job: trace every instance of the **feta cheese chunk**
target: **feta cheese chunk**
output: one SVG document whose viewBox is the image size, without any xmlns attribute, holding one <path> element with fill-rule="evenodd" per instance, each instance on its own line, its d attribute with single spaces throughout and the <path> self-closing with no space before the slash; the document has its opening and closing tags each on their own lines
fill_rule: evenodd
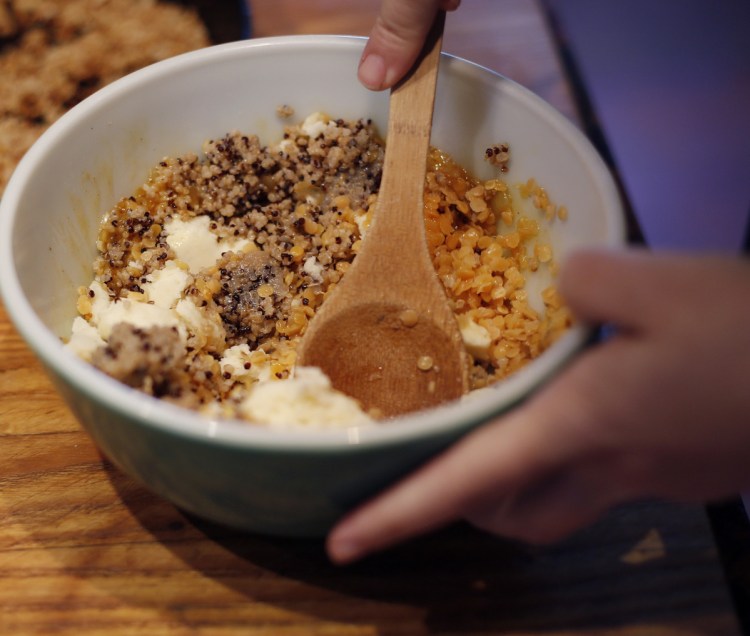
<svg viewBox="0 0 750 636">
<path fill-rule="evenodd" d="M 323 278 L 324 267 L 318 262 L 315 256 L 309 256 L 305 261 L 303 267 L 303 271 L 312 277 L 315 282 L 321 282 Z"/>
<path fill-rule="evenodd" d="M 226 239 L 220 240 L 217 234 L 210 230 L 210 218 L 206 215 L 201 215 L 186 221 L 176 218 L 171 219 L 163 226 L 167 234 L 166 241 L 175 254 L 178 260 L 183 262 L 188 266 L 190 273 L 194 274 L 216 263 L 223 253 L 231 251 L 241 251 L 251 243 L 246 239 L 238 239 L 232 240 Z"/>
<path fill-rule="evenodd" d="M 252 351 L 248 345 L 244 343 L 226 349 L 220 361 L 222 372 L 230 374 L 235 381 L 251 383 L 258 382 L 266 382 L 272 380 L 272 371 L 268 356 L 261 351 Z"/>
<path fill-rule="evenodd" d="M 113 327 L 118 323 L 125 322 L 144 329 L 155 326 L 179 327 L 179 322 L 176 316 L 171 310 L 155 305 L 128 299 L 124 299 L 110 303 L 107 309 L 100 314 L 92 317 L 92 322 L 95 322 L 98 332 L 103 339 L 108 340 Z"/>
<path fill-rule="evenodd" d="M 142 288 L 149 301 L 160 307 L 169 309 L 175 306 L 182 296 L 184 290 L 190 279 L 190 274 L 185 270 L 181 268 L 173 261 L 167 261 L 162 269 L 154 271 L 146 277 L 148 282 L 143 285 Z"/>
<path fill-rule="evenodd" d="M 462 315 L 457 317 L 460 332 L 465 346 L 468 352 L 476 358 L 485 359 L 489 356 L 489 351 L 492 340 L 491 335 L 487 329 L 477 323 L 468 316 Z"/>
<path fill-rule="evenodd" d="M 262 422 L 274 427 L 281 428 L 307 427 L 312 428 L 344 428 L 350 426 L 368 424 L 372 422 L 371 418 L 362 410 L 357 401 L 336 390 L 332 387 L 329 379 L 318 367 L 297 367 L 293 378 L 258 383 L 240 405 L 241 413 L 252 421 Z"/>
<path fill-rule="evenodd" d="M 314 139 L 326 129 L 329 124 L 330 118 L 323 113 L 317 112 L 308 116 L 304 121 L 301 126 L 302 131 L 311 138 Z"/>
<path fill-rule="evenodd" d="M 98 330 L 83 318 L 79 316 L 74 319 L 72 327 L 72 333 L 70 339 L 65 346 L 67 348 L 84 360 L 90 361 L 93 354 L 98 348 L 106 344 L 104 340 L 100 337 Z"/>
</svg>

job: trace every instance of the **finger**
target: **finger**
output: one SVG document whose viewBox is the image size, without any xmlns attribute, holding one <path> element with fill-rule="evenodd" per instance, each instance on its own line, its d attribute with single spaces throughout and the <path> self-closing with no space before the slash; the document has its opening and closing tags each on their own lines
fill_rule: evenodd
<svg viewBox="0 0 750 636">
<path fill-rule="evenodd" d="M 328 540 L 328 553 L 335 562 L 346 563 L 411 537 L 437 528 L 463 517 L 483 499 L 488 491 L 507 494 L 523 489 L 525 484 L 557 468 L 563 457 L 573 452 L 570 443 L 575 438 L 559 439 L 540 424 L 548 421 L 549 415 L 544 406 L 537 401 L 519 409 L 503 419 L 477 430 L 435 460 L 353 513 L 334 529 Z"/>
<path fill-rule="evenodd" d="M 598 465 L 593 471 L 587 465 L 570 467 L 544 477 L 540 482 L 518 493 L 502 498 L 483 502 L 466 515 L 466 519 L 474 525 L 490 532 L 531 543 L 544 544 L 555 542 L 592 523 L 619 500 L 617 492 L 610 489 L 606 477 L 607 471 L 605 466 Z"/>
<path fill-rule="evenodd" d="M 413 65 L 424 43 L 427 34 L 439 9 L 454 10 L 459 6 L 461 0 L 384 0 L 378 17 L 362 56 L 358 71 L 358 76 L 363 85 L 372 90 L 382 90 L 391 87 L 406 74 Z"/>
<path fill-rule="evenodd" d="M 668 260 L 648 253 L 644 250 L 582 250 L 571 255 L 562 266 L 559 288 L 566 302 L 579 320 L 592 324 L 609 323 L 627 329 L 639 329 L 652 323 L 662 310 L 665 287 L 669 287 L 673 269 Z"/>
</svg>

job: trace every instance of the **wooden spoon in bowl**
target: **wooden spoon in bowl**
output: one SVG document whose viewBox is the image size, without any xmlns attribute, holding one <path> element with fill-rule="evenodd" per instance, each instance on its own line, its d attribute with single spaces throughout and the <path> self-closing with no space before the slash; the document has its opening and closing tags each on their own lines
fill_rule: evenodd
<svg viewBox="0 0 750 636">
<path fill-rule="evenodd" d="M 298 365 L 320 367 L 330 378 L 334 387 L 359 400 L 366 410 L 375 409 L 385 416 L 393 416 L 429 407 L 460 396 L 467 390 L 468 380 L 467 356 L 456 320 L 430 258 L 425 235 L 423 196 L 436 84 L 445 15 L 440 12 L 420 58 L 409 76 L 392 90 L 383 174 L 373 219 L 354 262 L 312 320 L 298 350 Z"/>
</svg>

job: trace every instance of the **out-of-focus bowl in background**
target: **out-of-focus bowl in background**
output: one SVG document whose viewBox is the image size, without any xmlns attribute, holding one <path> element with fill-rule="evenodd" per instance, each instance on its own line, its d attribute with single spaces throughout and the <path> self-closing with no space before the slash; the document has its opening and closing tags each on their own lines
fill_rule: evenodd
<svg viewBox="0 0 750 636">
<path fill-rule="evenodd" d="M 0 5 L 0 65 L 3 69 L 0 96 L 0 199 L 10 175 L 18 161 L 39 136 L 62 114 L 89 95 L 121 76 L 150 64 L 190 50 L 249 37 L 252 28 L 249 4 L 243 0 L 167 0 L 132 4 L 124 0 L 102 3 L 97 0 L 71 0 L 55 3 L 26 2 L 22 0 L 10 0 Z"/>
<path fill-rule="evenodd" d="M 230 43 L 182 55 L 140 70 L 102 89 L 67 113 L 42 136 L 19 164 L 0 204 L 0 291 L 12 321 L 45 366 L 67 403 L 101 449 L 119 468 L 185 510 L 220 523 L 256 532 L 302 536 L 321 535 L 347 510 L 492 417 L 512 407 L 560 369 L 585 343 L 589 332 L 576 325 L 540 357 L 503 382 L 468 399 L 371 427 L 334 431 L 300 432 L 272 430 L 233 421 L 214 421 L 142 394 L 109 378 L 64 349 L 60 338 L 68 336 L 76 311 L 77 287 L 90 283 L 99 221 L 105 211 L 143 182 L 150 168 L 163 157 L 199 150 L 204 141 L 235 129 L 259 134 L 266 143 L 281 137 L 283 123 L 276 115 L 277 106 L 288 103 L 301 117 L 318 110 L 343 118 L 370 117 L 385 132 L 389 95 L 365 90 L 356 80 L 355 70 L 365 40 L 339 36 L 294 36 Z M 458 58 L 442 57 L 432 142 L 484 179 L 494 171 L 483 159 L 484 148 L 499 141 L 510 142 L 514 159 L 506 179 L 517 182 L 534 176 L 556 201 L 570 208 L 569 220 L 551 225 L 549 237 L 557 260 L 581 246 L 619 246 L 625 241 L 621 202 L 609 172 L 585 137 L 555 109 L 512 81 Z M 531 280 L 531 287 L 542 287 L 549 281 Z"/>
</svg>

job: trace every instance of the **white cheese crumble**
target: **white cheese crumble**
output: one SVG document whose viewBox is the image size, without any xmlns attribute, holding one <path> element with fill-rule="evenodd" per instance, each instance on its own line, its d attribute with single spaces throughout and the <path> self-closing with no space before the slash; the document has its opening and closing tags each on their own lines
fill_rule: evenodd
<svg viewBox="0 0 750 636">
<path fill-rule="evenodd" d="M 146 277 L 148 282 L 142 285 L 143 292 L 152 303 L 160 307 L 168 309 L 174 307 L 181 297 L 190 279 L 190 275 L 186 270 L 181 268 L 173 261 L 166 261 L 164 268 L 154 271 Z"/>
<path fill-rule="evenodd" d="M 321 282 L 323 278 L 324 267 L 317 260 L 315 256 L 310 256 L 304 261 L 303 268 L 304 272 L 311 276 L 315 282 Z"/>
<path fill-rule="evenodd" d="M 96 280 L 88 287 L 94 294 L 92 301 L 91 323 L 95 326 L 102 340 L 108 340 L 113 327 L 118 323 L 125 322 L 144 329 L 155 326 L 179 327 L 179 321 L 174 312 L 167 308 L 146 302 L 127 298 L 112 302 L 105 287 Z"/>
<path fill-rule="evenodd" d="M 372 420 L 361 408 L 356 400 L 332 388 L 329 378 L 317 367 L 296 367 L 294 377 L 284 380 L 262 382 L 256 385 L 239 406 L 242 414 L 252 420 L 261 421 L 278 428 L 344 428 L 349 426 L 371 424 Z"/>
<path fill-rule="evenodd" d="M 150 283 L 144 284 L 144 294 L 112 301 L 105 286 L 95 280 L 88 288 L 91 301 L 90 317 L 88 321 L 80 317 L 74 319 L 72 336 L 67 346 L 89 360 L 94 348 L 106 344 L 114 326 L 122 322 L 144 329 L 155 326 L 176 327 L 183 341 L 187 341 L 189 333 L 203 344 L 208 343 L 214 347 L 220 346 L 224 339 L 224 333 L 221 325 L 207 318 L 206 314 L 190 299 L 182 297 L 189 278 L 178 273 L 184 271 L 167 263 L 164 269 L 153 273 L 166 272 L 160 276 L 152 276 Z M 156 297 L 157 292 L 164 292 L 164 297 Z"/>
<path fill-rule="evenodd" d="M 194 274 L 209 266 L 214 265 L 223 253 L 231 251 L 238 252 L 250 245 L 250 241 L 246 239 L 219 239 L 218 235 L 210 230 L 210 220 L 208 216 L 202 215 L 186 221 L 173 217 L 163 226 L 167 234 L 166 241 L 175 254 L 178 260 L 183 262 L 188 266 L 190 273 Z"/>
<path fill-rule="evenodd" d="M 308 116 L 304 121 L 301 127 L 303 133 L 314 139 L 328 127 L 330 120 L 328 116 L 320 112 L 316 112 Z"/>
<path fill-rule="evenodd" d="M 263 356 L 251 350 L 248 344 L 244 343 L 227 348 L 224 352 L 220 362 L 222 373 L 229 373 L 234 380 L 242 382 L 247 381 L 251 382 L 255 381 L 264 382 L 272 379 L 271 363 L 264 359 L 257 361 Z M 250 363 L 246 369 L 245 365 L 248 363 Z"/>
<path fill-rule="evenodd" d="M 66 346 L 79 357 L 87 361 L 91 361 L 94 352 L 100 347 L 106 344 L 99 334 L 98 330 L 83 318 L 79 316 L 74 319 L 72 327 L 72 334 Z"/>
<path fill-rule="evenodd" d="M 492 340 L 490 332 L 484 327 L 472 320 L 469 316 L 462 315 L 458 317 L 459 329 L 465 346 L 468 352 L 476 358 L 485 359 L 489 356 L 489 351 Z"/>
</svg>

